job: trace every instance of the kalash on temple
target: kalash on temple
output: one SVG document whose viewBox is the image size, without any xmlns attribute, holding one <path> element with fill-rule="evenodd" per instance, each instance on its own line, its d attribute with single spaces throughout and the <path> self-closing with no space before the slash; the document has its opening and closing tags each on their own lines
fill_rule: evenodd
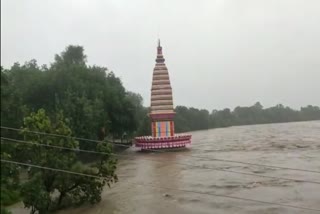
<svg viewBox="0 0 320 214">
<path fill-rule="evenodd" d="M 136 147 L 138 147 L 142 150 L 172 149 L 183 148 L 191 143 L 191 134 L 175 134 L 174 123 L 173 119 L 174 119 L 175 114 L 173 106 L 173 101 L 172 90 L 170 82 L 168 70 L 165 64 L 165 60 L 162 53 L 162 48 L 159 39 L 157 50 L 157 54 L 156 63 L 153 74 L 151 93 L 151 111 L 149 115 L 151 120 L 151 124 L 152 136 L 144 136 L 136 137 L 134 142 Z"/>
</svg>

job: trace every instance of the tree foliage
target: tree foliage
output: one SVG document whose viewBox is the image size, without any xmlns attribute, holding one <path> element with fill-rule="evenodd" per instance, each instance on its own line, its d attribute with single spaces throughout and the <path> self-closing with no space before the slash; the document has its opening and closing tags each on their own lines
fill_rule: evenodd
<svg viewBox="0 0 320 214">
<path fill-rule="evenodd" d="M 24 117 L 33 111 L 43 108 L 51 116 L 61 110 L 69 122 L 69 126 L 73 131 L 74 135 L 92 139 L 103 139 L 107 136 L 109 137 L 120 138 L 125 132 L 129 135 L 133 135 L 139 126 L 142 106 L 142 99 L 140 95 L 125 90 L 120 79 L 115 74 L 104 67 L 86 65 L 87 59 L 83 47 L 77 46 L 69 46 L 61 54 L 55 56 L 55 60 L 49 67 L 45 66 L 38 67 L 36 60 L 32 60 L 22 65 L 16 63 L 9 69 L 1 69 L 1 123 L 3 126 L 16 127 L 21 127 Z M 80 142 L 80 148 L 91 148 L 92 144 Z"/>
<path fill-rule="evenodd" d="M 72 130 L 67 126 L 63 116 L 59 113 L 52 121 L 41 108 L 37 113 L 33 113 L 24 119 L 22 135 L 24 140 L 33 144 L 21 144 L 17 146 L 17 159 L 20 158 L 32 164 L 50 168 L 70 171 L 97 176 L 102 178 L 97 178 L 68 174 L 53 170 L 48 170 L 34 167 L 28 168 L 28 180 L 22 184 L 21 193 L 25 206 L 31 209 L 31 213 L 39 212 L 40 213 L 46 213 L 73 204 L 81 204 L 86 202 L 95 203 L 101 201 L 101 193 L 105 184 L 110 184 L 117 181 L 117 176 L 115 175 L 116 161 L 111 155 L 112 149 L 110 144 L 102 142 L 96 145 L 96 150 L 106 153 L 100 156 L 100 160 L 89 165 L 84 165 L 77 159 L 76 151 L 41 146 L 37 144 L 43 144 L 51 146 L 64 147 L 72 149 L 78 149 L 80 144 L 72 138 Z M 50 134 L 69 136 L 63 138 L 50 135 L 36 134 L 33 132 L 44 132 Z"/>
<path fill-rule="evenodd" d="M 19 192 L 19 174 L 18 167 L 15 165 L 5 163 L 1 162 L 1 213 L 10 213 L 4 206 L 10 205 L 19 201 L 20 197 Z M 3 140 L 1 140 L 1 159 L 9 160 L 13 160 L 12 159 L 11 155 L 5 152 L 4 153 L 5 148 Z"/>
<path fill-rule="evenodd" d="M 94 161 L 89 164 L 81 163 L 78 153 L 35 145 L 23 144 L 1 143 L 1 157 L 7 159 L 35 164 L 39 166 L 63 169 L 98 176 L 102 179 L 72 175 L 54 171 L 32 168 L 28 169 L 28 179 L 19 187 L 12 184 L 13 174 L 9 173 L 14 165 L 6 163 L 1 163 L 1 169 L 5 171 L 1 177 L 1 189 L 7 192 L 1 196 L 6 196 L 19 190 L 25 204 L 31 211 L 43 213 L 74 204 L 80 204 L 88 202 L 95 203 L 99 201 L 103 186 L 108 185 L 117 180 L 115 173 L 116 161 L 112 157 L 112 147 L 105 143 L 95 143 L 84 141 L 77 142 L 71 138 L 66 139 L 43 135 L 32 134 L 27 130 L 93 139 L 102 141 L 107 138 L 119 138 L 126 134 L 130 136 L 135 135 L 141 120 L 145 114 L 141 96 L 126 90 L 118 76 L 104 67 L 87 65 L 87 57 L 82 46 L 69 46 L 61 53 L 56 55 L 52 64 L 39 66 L 36 60 L 31 60 L 23 64 L 16 63 L 9 69 L 1 68 L 1 126 L 17 128 L 23 127 L 25 131 L 21 134 L 9 130 L 1 129 L 1 136 L 24 140 L 28 142 L 67 147 L 74 149 L 87 149 L 104 152 L 108 155 L 95 156 Z M 1 197 L 1 204 L 8 205 L 7 200 Z"/>
<path fill-rule="evenodd" d="M 268 108 L 264 109 L 260 102 L 258 102 L 253 105 L 248 107 L 242 107 L 238 106 L 232 112 L 230 109 L 226 108 L 222 110 L 213 110 L 210 114 L 205 110 L 201 110 L 194 108 L 188 108 L 184 106 L 177 106 L 175 110 L 176 111 L 175 124 L 177 132 L 183 132 L 213 128 L 225 127 L 241 125 L 261 124 L 270 123 L 292 122 L 297 121 L 320 120 L 320 108 L 316 106 L 309 105 L 300 109 L 300 111 L 294 110 L 289 107 L 286 107 L 281 104 Z"/>
</svg>

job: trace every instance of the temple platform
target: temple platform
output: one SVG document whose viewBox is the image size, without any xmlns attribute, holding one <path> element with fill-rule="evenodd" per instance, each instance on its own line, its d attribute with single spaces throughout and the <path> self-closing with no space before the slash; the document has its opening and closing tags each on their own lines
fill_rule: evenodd
<svg viewBox="0 0 320 214">
<path fill-rule="evenodd" d="M 134 143 L 136 147 L 141 148 L 141 150 L 156 150 L 165 149 L 167 150 L 180 148 L 184 148 L 189 144 L 191 144 L 191 135 L 187 134 L 181 134 L 172 136 L 164 137 L 159 137 L 145 136 L 137 137 L 134 139 Z"/>
</svg>

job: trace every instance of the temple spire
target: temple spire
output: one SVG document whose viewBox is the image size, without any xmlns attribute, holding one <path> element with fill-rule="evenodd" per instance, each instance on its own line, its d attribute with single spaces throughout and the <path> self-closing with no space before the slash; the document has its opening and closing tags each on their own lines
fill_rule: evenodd
<svg viewBox="0 0 320 214">
<path fill-rule="evenodd" d="M 181 135 L 175 135 L 174 118 L 175 114 L 174 110 L 173 101 L 172 90 L 168 70 L 164 62 L 164 58 L 162 52 L 162 48 L 160 43 L 160 39 L 158 39 L 157 53 L 156 62 L 153 72 L 151 92 L 150 114 L 149 114 L 151 121 L 151 130 L 152 136 L 144 136 L 135 138 L 135 146 L 141 148 L 141 150 L 162 149 L 170 149 L 183 148 L 191 143 L 191 135 L 187 134 Z"/>
<path fill-rule="evenodd" d="M 160 39 L 158 39 L 157 55 L 156 62 L 159 63 L 164 63 L 165 60 L 162 53 L 162 48 L 160 44 Z"/>
</svg>

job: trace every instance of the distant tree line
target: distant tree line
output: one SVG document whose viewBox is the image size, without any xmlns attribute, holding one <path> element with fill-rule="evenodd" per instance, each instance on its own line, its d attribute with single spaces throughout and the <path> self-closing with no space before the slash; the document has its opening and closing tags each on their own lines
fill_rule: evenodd
<svg viewBox="0 0 320 214">
<path fill-rule="evenodd" d="M 233 111 L 228 108 L 221 110 L 214 110 L 210 113 L 207 109 L 199 109 L 192 107 L 189 108 L 185 106 L 178 106 L 174 109 L 176 114 L 174 119 L 175 125 L 175 130 L 177 133 L 182 132 L 187 132 L 191 131 L 225 127 L 244 125 L 275 123 L 294 122 L 301 121 L 320 120 L 320 107 L 309 105 L 305 107 L 301 107 L 300 110 L 296 110 L 286 107 L 281 104 L 269 108 L 265 108 L 258 102 L 252 106 L 248 107 L 236 107 Z M 137 131 L 137 135 L 150 135 L 151 131 L 150 123 L 150 119 L 148 116 L 149 108 L 143 108 L 141 115 L 145 116 L 141 117 L 140 125 Z"/>
<path fill-rule="evenodd" d="M 246 107 L 242 107 L 238 106 L 232 111 L 228 108 L 221 110 L 213 110 L 210 114 L 207 110 L 194 108 L 188 108 L 184 106 L 177 106 L 175 109 L 176 115 L 175 120 L 176 132 L 185 132 L 189 131 L 207 129 L 224 127 L 244 125 L 275 123 L 292 122 L 299 121 L 320 120 L 320 108 L 316 106 L 309 105 L 305 107 L 301 107 L 300 110 L 296 110 L 286 107 L 281 104 L 268 108 L 264 109 L 260 102 L 256 102 L 253 106 Z"/>
</svg>

